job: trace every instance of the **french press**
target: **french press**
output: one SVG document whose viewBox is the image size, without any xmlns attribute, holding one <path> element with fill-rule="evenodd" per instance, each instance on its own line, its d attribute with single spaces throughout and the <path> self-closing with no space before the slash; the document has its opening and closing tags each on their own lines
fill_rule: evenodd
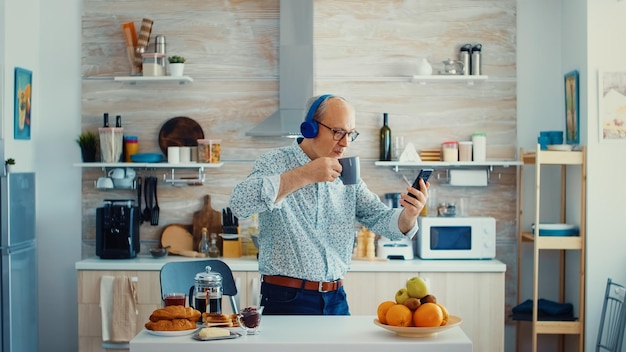
<svg viewBox="0 0 626 352">
<path fill-rule="evenodd" d="M 211 272 L 211 267 L 206 265 L 205 272 L 198 272 L 195 277 L 195 286 L 190 286 L 189 297 L 189 306 L 193 307 L 201 312 L 218 313 L 222 313 L 221 304 L 223 292 L 222 279 L 221 273 L 216 272 Z"/>
</svg>

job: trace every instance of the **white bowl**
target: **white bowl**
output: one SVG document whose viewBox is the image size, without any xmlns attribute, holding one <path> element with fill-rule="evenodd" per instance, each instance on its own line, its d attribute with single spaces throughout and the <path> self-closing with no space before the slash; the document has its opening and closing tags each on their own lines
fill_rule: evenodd
<svg viewBox="0 0 626 352">
<path fill-rule="evenodd" d="M 133 188 L 134 178 L 123 178 L 115 179 L 114 177 L 113 181 L 115 188 L 128 189 Z"/>
</svg>

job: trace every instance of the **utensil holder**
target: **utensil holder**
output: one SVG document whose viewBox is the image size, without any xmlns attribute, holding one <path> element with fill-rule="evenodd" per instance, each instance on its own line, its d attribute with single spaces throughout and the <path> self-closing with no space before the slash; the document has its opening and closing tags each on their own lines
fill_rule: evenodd
<svg viewBox="0 0 626 352">
<path fill-rule="evenodd" d="M 117 127 L 99 127 L 100 143 L 100 150 L 102 162 L 108 163 L 112 163 L 120 161 L 123 149 L 123 128 Z"/>
</svg>

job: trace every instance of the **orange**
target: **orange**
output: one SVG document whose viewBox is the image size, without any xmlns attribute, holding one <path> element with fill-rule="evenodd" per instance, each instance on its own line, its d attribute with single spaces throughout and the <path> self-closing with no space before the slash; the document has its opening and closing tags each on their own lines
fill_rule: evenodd
<svg viewBox="0 0 626 352">
<path fill-rule="evenodd" d="M 383 324 L 387 324 L 386 315 L 387 312 L 390 307 L 396 304 L 396 302 L 392 301 L 384 301 L 379 304 L 379 305 L 377 309 L 377 314 L 379 321 Z"/>
<path fill-rule="evenodd" d="M 431 302 L 420 305 L 413 314 L 413 319 L 415 326 L 420 327 L 437 327 L 442 325 L 443 319 L 443 312 L 441 308 L 435 303 L 429 303 Z"/>
<path fill-rule="evenodd" d="M 413 312 L 409 308 L 402 304 L 395 304 L 387 310 L 386 316 L 386 320 L 388 325 L 405 327 L 409 326 L 413 326 Z"/>
<path fill-rule="evenodd" d="M 443 315 L 443 322 L 442 320 L 441 326 L 443 326 L 447 324 L 448 322 L 449 314 L 447 310 L 442 304 L 438 303 L 435 303 L 441 308 Z"/>
</svg>

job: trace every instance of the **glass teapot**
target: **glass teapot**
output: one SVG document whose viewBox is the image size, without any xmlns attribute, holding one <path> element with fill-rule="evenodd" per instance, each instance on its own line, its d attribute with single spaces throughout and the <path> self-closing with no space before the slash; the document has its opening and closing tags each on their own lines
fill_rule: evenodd
<svg viewBox="0 0 626 352">
<path fill-rule="evenodd" d="M 440 71 L 440 74 L 445 75 L 451 75 L 462 74 L 464 69 L 464 65 L 463 62 L 456 60 L 449 59 L 442 61 L 442 62 L 444 66 L 443 70 Z"/>
<path fill-rule="evenodd" d="M 211 267 L 206 265 L 205 272 L 198 272 L 195 277 L 195 285 L 190 287 L 189 296 L 189 306 L 193 307 L 201 312 L 222 313 L 221 304 L 223 292 L 222 279 L 221 273 L 216 272 L 211 272 Z"/>
</svg>

